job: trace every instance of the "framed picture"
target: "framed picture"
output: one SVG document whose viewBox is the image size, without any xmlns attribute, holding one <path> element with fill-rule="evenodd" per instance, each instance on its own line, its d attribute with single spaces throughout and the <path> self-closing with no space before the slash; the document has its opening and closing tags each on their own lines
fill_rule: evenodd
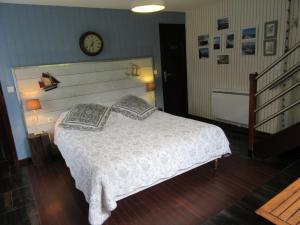
<svg viewBox="0 0 300 225">
<path fill-rule="evenodd" d="M 252 39 L 256 38 L 256 27 L 252 27 L 248 28 L 243 28 L 242 31 L 242 40 L 248 39 Z"/>
<path fill-rule="evenodd" d="M 256 39 L 257 41 L 257 28 L 255 27 L 250 27 L 248 28 L 243 28 L 241 32 L 241 47 L 242 55 L 255 55 L 257 50 L 256 48 L 257 46 Z"/>
<path fill-rule="evenodd" d="M 217 64 L 220 64 L 218 65 L 223 64 L 229 64 L 229 55 L 218 55 L 217 58 Z"/>
<path fill-rule="evenodd" d="M 256 39 L 252 39 L 254 40 L 247 40 L 242 42 L 242 55 L 255 55 L 256 51 Z"/>
<path fill-rule="evenodd" d="M 199 48 L 199 58 L 209 58 L 209 48 Z"/>
<path fill-rule="evenodd" d="M 198 36 L 198 45 L 199 47 L 203 46 L 207 46 L 209 43 L 209 36 L 207 33 L 206 35 L 202 35 Z"/>
<path fill-rule="evenodd" d="M 217 29 L 219 30 L 228 29 L 229 27 L 229 22 L 228 18 L 221 18 L 223 19 L 218 19 L 217 22 Z"/>
<path fill-rule="evenodd" d="M 230 49 L 234 48 L 234 33 L 228 33 L 230 34 L 226 34 L 226 49 Z"/>
<path fill-rule="evenodd" d="M 264 38 L 267 39 L 272 38 L 276 38 L 277 36 L 278 22 L 277 20 L 275 21 L 266 22 L 264 28 Z"/>
<path fill-rule="evenodd" d="M 264 56 L 271 56 L 276 55 L 277 45 L 277 40 L 275 39 L 271 39 L 273 40 L 264 40 Z"/>
<path fill-rule="evenodd" d="M 221 48 L 221 36 L 219 35 L 217 35 L 213 37 L 213 49 L 216 50 L 220 50 Z"/>
</svg>

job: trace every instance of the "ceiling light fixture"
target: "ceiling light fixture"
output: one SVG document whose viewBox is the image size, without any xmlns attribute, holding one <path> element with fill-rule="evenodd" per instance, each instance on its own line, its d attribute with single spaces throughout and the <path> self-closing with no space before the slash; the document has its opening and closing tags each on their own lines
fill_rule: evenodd
<svg viewBox="0 0 300 225">
<path fill-rule="evenodd" d="M 165 9 L 165 5 L 163 0 L 134 0 L 132 4 L 131 10 L 134 12 L 141 13 L 150 13 L 160 11 L 164 9 Z"/>
</svg>

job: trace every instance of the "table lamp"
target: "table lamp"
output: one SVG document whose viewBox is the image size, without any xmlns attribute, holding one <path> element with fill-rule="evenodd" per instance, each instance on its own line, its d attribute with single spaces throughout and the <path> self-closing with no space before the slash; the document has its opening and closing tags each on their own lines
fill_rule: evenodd
<svg viewBox="0 0 300 225">
<path fill-rule="evenodd" d="M 29 99 L 31 100 L 27 100 L 26 105 L 27 110 L 32 110 L 34 114 L 35 118 L 34 120 L 35 130 L 36 132 L 37 128 L 38 116 L 36 112 L 37 110 L 41 109 L 41 107 L 40 100 L 38 99 Z M 35 132 L 34 134 L 39 134 Z"/>
<path fill-rule="evenodd" d="M 149 91 L 154 91 L 155 89 L 155 82 L 153 81 L 149 81 L 151 82 L 147 82 L 146 85 L 146 90 Z"/>
</svg>

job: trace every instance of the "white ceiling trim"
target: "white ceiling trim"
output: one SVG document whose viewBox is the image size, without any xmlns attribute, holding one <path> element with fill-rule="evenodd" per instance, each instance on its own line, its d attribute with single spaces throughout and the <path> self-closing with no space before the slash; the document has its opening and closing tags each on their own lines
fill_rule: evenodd
<svg viewBox="0 0 300 225">
<path fill-rule="evenodd" d="M 24 4 L 37 5 L 59 6 L 76 7 L 97 8 L 120 9 L 126 9 L 130 10 L 132 2 L 132 0 L 0 0 L 0 3 Z M 184 12 L 196 8 L 203 6 L 205 4 L 210 3 L 217 0 L 165 0 L 166 11 L 173 11 Z"/>
</svg>

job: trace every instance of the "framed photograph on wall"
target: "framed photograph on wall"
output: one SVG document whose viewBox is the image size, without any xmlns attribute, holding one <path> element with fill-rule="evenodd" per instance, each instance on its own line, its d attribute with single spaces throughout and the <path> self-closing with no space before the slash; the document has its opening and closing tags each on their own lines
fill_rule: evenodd
<svg viewBox="0 0 300 225">
<path fill-rule="evenodd" d="M 207 34 L 205 35 L 199 35 L 198 38 L 198 46 L 200 47 L 204 46 L 208 46 L 209 44 L 209 35 Z"/>
<path fill-rule="evenodd" d="M 218 19 L 217 22 L 217 29 L 219 30 L 228 29 L 229 27 L 229 19 L 227 18 L 220 18 L 222 19 Z"/>
<path fill-rule="evenodd" d="M 265 39 L 276 38 L 277 36 L 278 25 L 278 21 L 277 20 L 275 21 L 266 22 L 264 28 L 264 37 Z"/>
<path fill-rule="evenodd" d="M 226 34 L 226 49 L 230 49 L 234 48 L 234 33 L 230 33 Z"/>
<path fill-rule="evenodd" d="M 248 28 L 243 28 L 242 31 L 242 40 L 251 39 L 256 39 L 256 27 L 250 27 Z"/>
<path fill-rule="evenodd" d="M 209 58 L 209 48 L 199 48 L 199 58 Z"/>
<path fill-rule="evenodd" d="M 255 27 L 249 27 L 247 28 L 243 28 L 241 32 L 241 49 L 242 55 L 255 55 L 257 50 L 256 48 L 257 46 L 256 41 L 257 43 L 257 28 Z"/>
<path fill-rule="evenodd" d="M 256 51 L 256 40 L 254 39 L 252 40 L 247 40 L 242 42 L 242 48 L 241 46 L 242 51 L 242 55 L 255 55 Z"/>
<path fill-rule="evenodd" d="M 229 64 L 229 55 L 218 55 L 217 58 L 217 63 L 218 65 L 223 64 Z"/>
<path fill-rule="evenodd" d="M 215 35 L 213 38 L 213 49 L 216 50 L 220 50 L 221 48 L 221 36 L 219 35 Z"/>
<path fill-rule="evenodd" d="M 276 55 L 277 45 L 277 40 L 275 39 L 272 39 L 268 40 L 264 40 L 264 56 L 272 56 Z"/>
</svg>

